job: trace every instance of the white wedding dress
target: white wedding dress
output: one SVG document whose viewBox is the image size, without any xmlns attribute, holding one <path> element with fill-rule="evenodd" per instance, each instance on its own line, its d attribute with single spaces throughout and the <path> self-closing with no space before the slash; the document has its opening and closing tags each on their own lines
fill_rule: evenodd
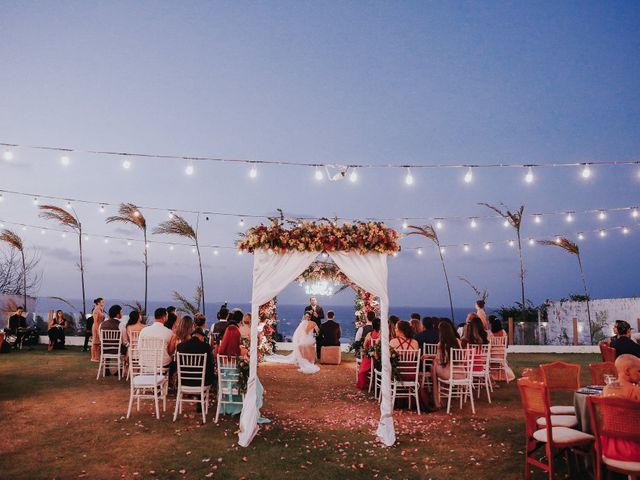
<svg viewBox="0 0 640 480">
<path fill-rule="evenodd" d="M 289 355 L 282 355 L 274 354 L 265 357 L 265 361 L 270 362 L 288 364 L 295 364 L 299 366 L 298 371 L 305 374 L 316 374 L 320 369 L 316 364 L 306 359 L 302 353 L 302 349 L 307 349 L 312 348 L 315 355 L 315 348 L 316 342 L 313 329 L 307 333 L 307 331 L 310 321 L 303 319 L 295 331 L 293 337 L 293 352 Z"/>
</svg>

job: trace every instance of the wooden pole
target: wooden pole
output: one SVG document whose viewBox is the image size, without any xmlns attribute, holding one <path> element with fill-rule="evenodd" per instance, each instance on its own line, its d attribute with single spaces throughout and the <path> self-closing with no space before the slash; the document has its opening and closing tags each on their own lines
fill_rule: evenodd
<svg viewBox="0 0 640 480">
<path fill-rule="evenodd" d="M 579 343 L 578 330 L 578 322 L 577 318 L 573 318 L 572 320 L 573 326 L 573 345 L 578 345 Z"/>
<path fill-rule="evenodd" d="M 509 317 L 508 320 L 508 344 L 513 345 L 514 335 L 514 324 L 513 317 Z"/>
</svg>

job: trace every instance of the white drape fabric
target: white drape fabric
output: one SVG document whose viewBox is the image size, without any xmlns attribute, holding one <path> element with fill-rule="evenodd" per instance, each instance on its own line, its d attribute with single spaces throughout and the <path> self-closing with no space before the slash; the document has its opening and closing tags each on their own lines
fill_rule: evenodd
<svg viewBox="0 0 640 480">
<path fill-rule="evenodd" d="M 381 413 L 377 431 L 377 435 L 385 445 L 390 446 L 394 444 L 396 439 L 392 414 L 393 410 L 391 395 L 391 371 L 389 341 L 388 309 L 389 305 L 387 285 L 388 274 L 386 254 L 378 253 L 359 254 L 348 252 L 330 252 L 331 256 L 341 271 L 353 282 L 366 291 L 380 298 L 382 373 L 381 398 L 380 409 Z"/>
<path fill-rule="evenodd" d="M 252 303 L 252 316 L 250 344 L 250 370 L 246 393 L 240 418 L 239 445 L 245 447 L 250 444 L 258 430 L 258 411 L 256 403 L 256 396 L 258 328 L 259 318 L 259 307 L 272 299 L 291 283 L 314 261 L 318 254 L 317 252 L 289 252 L 282 254 L 276 254 L 263 250 L 256 250 L 254 254 Z"/>
</svg>

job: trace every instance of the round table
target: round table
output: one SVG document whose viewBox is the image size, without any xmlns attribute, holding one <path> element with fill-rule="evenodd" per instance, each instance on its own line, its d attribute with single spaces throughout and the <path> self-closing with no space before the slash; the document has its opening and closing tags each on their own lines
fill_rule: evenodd
<svg viewBox="0 0 640 480">
<path fill-rule="evenodd" d="M 577 428 L 585 433 L 592 434 L 591 419 L 587 403 L 587 398 L 594 395 L 599 396 L 603 391 L 599 389 L 583 388 L 574 393 L 574 405 L 578 422 Z"/>
</svg>

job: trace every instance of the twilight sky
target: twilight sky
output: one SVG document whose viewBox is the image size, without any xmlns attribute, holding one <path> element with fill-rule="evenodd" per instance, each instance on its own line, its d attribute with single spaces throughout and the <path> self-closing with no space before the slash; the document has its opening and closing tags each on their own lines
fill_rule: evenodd
<svg viewBox="0 0 640 480">
<path fill-rule="evenodd" d="M 636 2 L 266 2 L 4 2 L 0 6 L 0 99 L 0 142 L 170 154 L 214 155 L 228 158 L 347 163 L 534 163 L 638 160 L 640 149 L 640 5 Z M 537 168 L 533 184 L 524 184 L 522 169 L 476 169 L 472 184 L 463 183 L 464 170 L 414 170 L 415 184 L 406 186 L 402 170 L 362 170 L 357 183 L 316 181 L 312 169 L 297 167 L 260 167 L 256 180 L 249 178 L 247 166 L 196 164 L 194 176 L 184 174 L 185 162 L 134 158 L 131 170 L 125 172 L 117 159 L 85 154 L 71 155 L 71 165 L 62 167 L 57 153 L 15 148 L 13 162 L 0 161 L 0 189 L 115 203 L 125 201 L 168 209 L 143 212 L 152 227 L 165 219 L 170 208 L 271 215 L 277 207 L 292 215 L 401 218 L 405 216 L 472 217 L 490 213 L 477 202 L 524 204 L 528 213 L 640 206 L 638 169 L 631 167 L 594 168 L 592 178 L 585 181 L 577 168 Z M 626 212 L 610 213 L 604 222 L 594 214 L 578 215 L 571 225 L 560 216 L 523 224 L 523 236 L 541 238 L 627 225 L 629 236 L 613 230 L 604 238 L 589 232 L 581 246 L 590 289 L 594 298 L 637 296 L 640 225 Z M 497 220 L 483 220 L 472 230 L 467 220 L 445 221 L 440 237 L 445 244 L 473 244 L 470 252 L 452 248 L 445 251 L 456 306 L 471 306 L 475 295 L 457 276 L 490 290 L 489 306 L 511 303 L 519 298 L 517 251 L 502 243 L 485 252 L 481 243 L 507 240 L 514 235 Z M 100 234 L 138 237 L 138 232 L 107 224 L 96 206 L 75 205 L 90 237 L 86 252 L 88 297 L 142 299 L 142 246 L 113 240 L 106 245 Z M 392 305 L 446 306 L 448 301 L 435 248 L 415 238 L 403 240 L 404 253 L 390 261 L 390 296 Z M 576 260 L 559 249 L 526 245 L 527 297 L 536 303 L 581 291 Z M 75 243 L 51 232 L 20 228 L 27 244 L 41 251 L 44 278 L 39 294 L 79 298 Z M 150 245 L 150 299 L 167 300 L 174 289 L 191 294 L 198 280 L 196 258 L 189 249 Z M 250 299 L 251 257 L 223 248 L 216 257 L 210 249 L 204 252 L 207 299 L 246 302 Z M 31 198 L 5 194 L 0 209 L 2 221 L 44 225 Z M 202 243 L 231 246 L 241 229 L 237 217 L 213 217 L 201 226 Z M 283 303 L 304 302 L 303 289 L 291 285 L 280 298 Z M 352 294 L 345 293 L 324 303 L 352 304 Z M 412 247 L 425 247 L 420 257 Z M 401 220 L 388 223 L 401 229 Z"/>
</svg>

